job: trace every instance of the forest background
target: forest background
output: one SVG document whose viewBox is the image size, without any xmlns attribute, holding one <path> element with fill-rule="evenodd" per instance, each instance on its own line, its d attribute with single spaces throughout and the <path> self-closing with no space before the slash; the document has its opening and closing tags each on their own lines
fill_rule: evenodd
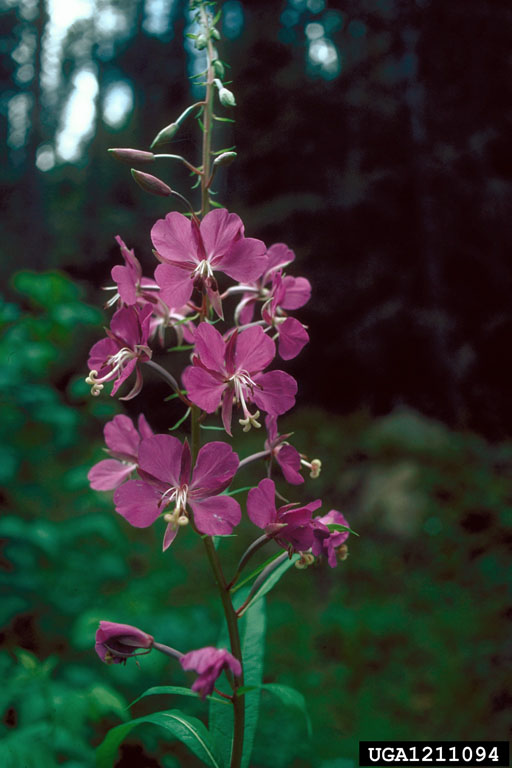
<svg viewBox="0 0 512 768">
<path fill-rule="evenodd" d="M 282 421 L 305 451 L 323 460 L 323 472 L 310 491 L 344 513 L 360 536 L 350 538 L 350 558 L 332 573 L 326 566 L 287 576 L 270 598 L 265 680 L 289 683 L 308 696 L 314 738 L 308 742 L 302 723 L 265 698 L 254 768 L 352 768 L 360 739 L 507 739 L 511 724 L 510 544 L 512 539 L 511 252 L 512 164 L 510 151 L 512 10 L 506 0 L 347 0 L 335 3 L 322 0 L 226 0 L 223 5 L 221 56 L 232 66 L 236 124 L 222 127 L 219 146 L 236 145 L 238 160 L 218 177 L 218 199 L 243 218 L 248 236 L 287 243 L 297 254 L 295 273 L 308 276 L 315 290 L 300 318 L 309 326 L 311 343 L 288 368 L 300 381 L 298 407 Z M 107 156 L 108 146 L 147 147 L 157 131 L 187 107 L 199 58 L 185 37 L 192 23 L 184 0 L 0 0 L 2 49 L 0 113 L 2 199 L 0 385 L 1 580 L 0 727 L 2 766 L 89 768 L 105 730 L 128 716 L 126 705 L 153 683 L 185 684 L 185 674 L 152 657 L 120 669 L 101 666 L 92 648 L 98 619 L 131 623 L 187 648 L 194 636 L 215 644 L 219 618 L 203 564 L 195 560 L 191 537 L 163 556 L 153 530 L 133 531 L 115 514 L 111 500 L 88 489 L 87 471 L 102 455 L 101 425 L 116 412 L 140 413 L 142 398 L 122 406 L 107 396 L 91 401 L 85 381 L 87 353 L 105 321 L 102 290 L 120 256 L 113 236 L 119 234 L 150 270 L 150 226 L 168 211 L 168 202 L 145 195 L 131 180 L 128 169 Z M 149 730 L 126 741 L 118 766 L 196 766 L 182 747 Z M 149 421 L 162 432 L 179 417 L 162 384 L 148 376 L 142 397 Z M 179 133 L 168 151 L 198 155 L 197 135 L 192 128 Z M 171 166 L 160 176 L 180 190 L 188 187 L 187 171 Z M 156 708 L 141 701 L 132 710 L 135 716 Z"/>
</svg>

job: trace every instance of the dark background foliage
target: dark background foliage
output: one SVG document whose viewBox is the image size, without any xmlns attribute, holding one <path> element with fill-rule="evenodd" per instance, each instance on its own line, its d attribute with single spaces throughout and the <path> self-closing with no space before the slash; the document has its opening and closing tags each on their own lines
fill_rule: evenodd
<svg viewBox="0 0 512 768">
<path fill-rule="evenodd" d="M 504 0 L 349 0 L 224 2 L 222 57 L 230 64 L 236 103 L 234 127 L 219 124 L 218 146 L 236 144 L 238 160 L 218 177 L 218 199 L 243 217 L 247 234 L 272 242 L 285 240 L 298 254 L 294 274 L 305 274 L 314 285 L 313 299 L 300 316 L 310 326 L 311 344 L 288 368 L 300 381 L 299 409 L 284 422 L 304 449 L 323 459 L 324 474 L 306 493 L 344 511 L 362 538 L 351 541 L 351 558 L 333 573 L 325 567 L 291 575 L 271 597 L 266 679 L 290 683 L 309 695 L 315 737 L 308 747 L 301 724 L 280 712 L 280 743 L 275 748 L 275 705 L 266 699 L 254 765 L 350 768 L 360 738 L 507 738 L 512 700 L 505 672 L 511 653 L 508 549 L 511 535 L 510 364 L 510 239 L 511 167 L 508 148 L 511 118 L 510 37 L 512 10 Z M 107 396 L 91 403 L 82 380 L 88 348 L 101 332 L 101 290 L 119 256 L 113 235 L 120 234 L 150 272 L 153 262 L 148 230 L 169 209 L 166 201 L 146 196 L 106 151 L 109 146 L 147 147 L 157 131 L 190 104 L 193 51 L 182 43 L 190 22 L 184 2 L 161 3 L 160 26 L 151 23 L 151 2 L 100 0 L 58 36 L 54 22 L 65 7 L 34 0 L 3 0 L 0 132 L 7 156 L 0 172 L 3 190 L 1 388 L 2 578 L 6 594 L 2 604 L 4 686 L 1 694 L 3 753 L 13 765 L 86 767 L 92 763 L 92 746 L 125 714 L 124 705 L 152 683 L 186 681 L 158 660 L 144 659 L 143 670 L 102 668 L 90 650 L 99 617 L 134 623 L 178 646 L 194 647 L 193 636 L 215 643 L 219 616 L 195 542 L 185 535 L 167 559 L 159 553 L 159 531 L 135 532 L 114 516 L 111 500 L 87 489 L 86 470 L 100 455 L 101 424 L 119 409 Z M 185 753 L 149 730 L 142 743 L 134 735 L 119 765 L 195 765 Z M 131 415 L 143 409 L 159 432 L 170 426 L 181 412 L 163 401 L 166 391 L 148 376 L 144 395 L 128 405 Z M 76 153 L 65 156 L 63 138 L 80 72 L 97 84 L 75 115 Z M 191 121 L 168 147 L 198 162 L 198 133 Z M 108 95 L 122 83 L 131 93 L 132 105 L 117 122 L 108 116 Z M 188 176 L 180 167 L 161 165 L 158 174 L 178 190 L 188 189 Z M 136 715 L 157 707 L 151 701 L 137 705 Z M 246 525 L 237 552 L 253 533 Z"/>
</svg>

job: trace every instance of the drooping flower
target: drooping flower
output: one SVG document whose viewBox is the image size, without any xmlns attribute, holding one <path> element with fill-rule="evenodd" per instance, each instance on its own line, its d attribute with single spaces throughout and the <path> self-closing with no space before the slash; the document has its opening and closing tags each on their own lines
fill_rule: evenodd
<svg viewBox="0 0 512 768">
<path fill-rule="evenodd" d="M 192 685 L 192 690 L 196 691 L 203 699 L 213 692 L 216 680 L 224 669 L 229 669 L 235 676 L 239 677 L 242 673 L 241 662 L 225 649 L 218 649 L 212 646 L 208 646 L 203 648 L 189 652 L 180 658 L 180 663 L 184 670 L 193 670 L 197 672 L 198 676 Z"/>
<path fill-rule="evenodd" d="M 94 465 L 87 474 L 92 489 L 100 491 L 114 490 L 129 477 L 137 467 L 139 446 L 141 439 L 152 436 L 153 432 L 142 413 L 138 418 L 138 428 L 135 427 L 131 419 L 127 415 L 119 414 L 104 426 L 104 437 L 108 452 L 112 458 L 103 460 Z"/>
<path fill-rule="evenodd" d="M 86 382 L 91 385 L 91 394 L 99 395 L 105 383 L 111 381 L 115 382 L 111 393 L 112 397 L 135 369 L 136 371 L 136 381 L 131 391 L 121 399 L 127 400 L 136 396 L 142 387 L 142 376 L 137 366 L 137 362 L 144 362 L 151 359 L 152 352 L 148 345 L 152 310 L 151 305 L 147 304 L 141 307 L 137 306 L 124 307 L 116 311 L 107 330 L 107 337 L 95 343 L 91 349 L 88 361 L 89 373 Z"/>
<path fill-rule="evenodd" d="M 191 508 L 195 526 L 202 534 L 213 535 L 230 534 L 241 518 L 240 506 L 234 498 L 221 494 L 229 485 L 238 468 L 239 458 L 227 443 L 213 441 L 203 446 L 199 451 L 195 465 L 192 471 L 190 449 L 187 441 L 183 445 L 177 438 L 167 435 L 155 435 L 141 441 L 138 456 L 138 472 L 141 479 L 127 481 L 116 490 L 114 500 L 117 512 L 135 527 L 148 527 L 163 513 L 168 505 L 173 505 L 175 510 L 164 514 L 164 520 L 168 523 L 164 538 L 163 549 L 167 549 L 174 539 L 180 527 L 189 523 L 187 507 Z"/>
<path fill-rule="evenodd" d="M 313 543 L 313 530 L 311 525 L 312 513 L 321 506 L 321 500 L 316 500 L 302 507 L 298 507 L 294 504 L 289 504 L 276 508 L 275 495 L 275 483 L 268 478 L 261 480 L 258 486 L 250 490 L 247 499 L 247 513 L 252 522 L 271 536 L 285 549 L 291 549 L 296 552 L 304 552 L 310 549 Z"/>
<path fill-rule="evenodd" d="M 106 663 L 125 663 L 128 658 L 140 655 L 137 651 L 148 652 L 152 648 L 154 640 L 152 636 L 133 626 L 106 621 L 100 621 L 99 627 L 96 633 L 95 646 L 96 654 Z"/>
<path fill-rule="evenodd" d="M 254 413 L 249 412 L 249 404 L 253 402 L 259 408 L 272 415 L 281 415 L 294 406 L 297 389 L 296 381 L 287 373 L 279 370 L 262 373 L 275 356 L 275 344 L 259 326 L 249 328 L 241 332 L 234 331 L 227 340 L 211 325 L 203 321 L 196 330 L 195 339 L 196 344 L 193 365 L 186 368 L 182 377 L 190 400 L 209 413 L 214 412 L 222 402 L 222 418 L 225 429 L 230 435 L 233 405 L 239 403 L 244 415 L 239 421 L 247 432 L 252 426 L 259 427 L 259 409 Z"/>
<path fill-rule="evenodd" d="M 157 258 L 162 262 L 156 269 L 155 276 L 165 302 L 174 307 L 184 305 L 190 300 L 194 287 L 205 289 L 217 314 L 222 317 L 222 309 L 214 273 L 219 271 L 238 281 L 251 281 L 259 277 L 265 268 L 267 260 L 265 245 L 262 241 L 244 236 L 244 227 L 240 217 L 223 209 L 215 209 L 207 214 L 199 225 L 178 212 L 171 212 L 163 219 L 158 220 L 152 228 L 151 235 Z"/>
<path fill-rule="evenodd" d="M 339 525 L 348 527 L 348 523 L 343 514 L 335 510 L 330 510 L 327 514 L 321 517 L 314 518 L 312 522 L 314 537 L 312 545 L 312 551 L 314 555 L 318 557 L 322 555 L 327 556 L 328 563 L 331 568 L 336 567 L 337 563 L 337 552 L 347 539 L 349 535 L 349 531 L 331 531 L 327 526 L 331 524 Z"/>
<path fill-rule="evenodd" d="M 301 463 L 301 457 L 298 451 L 291 445 L 287 441 L 291 434 L 287 434 L 279 435 L 277 425 L 277 417 L 266 415 L 265 422 L 268 438 L 265 442 L 265 447 L 276 460 L 280 467 L 287 482 L 293 485 L 298 485 L 304 483 L 304 479 L 300 473 Z"/>
</svg>

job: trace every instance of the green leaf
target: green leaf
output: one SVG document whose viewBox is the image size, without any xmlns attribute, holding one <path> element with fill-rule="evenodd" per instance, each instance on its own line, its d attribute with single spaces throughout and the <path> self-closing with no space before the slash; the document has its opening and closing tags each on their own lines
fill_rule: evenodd
<svg viewBox="0 0 512 768">
<path fill-rule="evenodd" d="M 236 149 L 236 147 L 234 144 L 233 146 L 214 151 L 210 154 L 215 155 L 219 155 Z"/>
<path fill-rule="evenodd" d="M 278 582 L 282 577 L 295 563 L 299 558 L 299 554 L 294 554 L 291 559 L 286 560 L 274 570 L 259 588 L 253 596 L 248 604 L 239 615 L 240 616 L 244 615 L 251 606 L 267 594 Z"/>
<path fill-rule="evenodd" d="M 214 207 L 215 208 L 223 208 L 224 206 L 225 205 L 221 203 L 212 199 L 210 199 L 210 205 Z M 211 194 L 211 189 L 210 192 Z"/>
<path fill-rule="evenodd" d="M 173 431 L 177 429 L 188 417 L 191 411 L 191 410 L 190 406 L 186 411 L 184 415 L 172 426 L 174 427 L 169 428 L 169 431 Z"/>
<path fill-rule="evenodd" d="M 327 524 L 327 528 L 331 531 L 336 532 L 336 531 L 343 532 L 347 531 L 354 535 L 359 537 L 359 534 L 347 526 L 331 523 L 333 524 Z"/>
<path fill-rule="evenodd" d="M 187 351 L 193 349 L 194 349 L 194 345 L 190 345 L 184 344 L 186 345 L 180 345 L 172 347 L 167 349 L 167 353 L 168 352 Z"/>
<path fill-rule="evenodd" d="M 179 710 L 170 710 L 156 713 L 129 721 L 110 730 L 106 737 L 96 750 L 96 758 L 97 768 L 111 768 L 115 762 L 119 746 L 132 730 L 139 725 L 148 723 L 160 726 L 187 746 L 195 756 L 202 760 L 206 765 L 215 768 L 223 768 L 215 755 L 210 733 L 200 720 L 186 715 Z"/>
<path fill-rule="evenodd" d="M 266 625 L 266 610 L 265 601 L 261 600 L 247 611 L 242 626 L 242 651 L 244 662 L 244 684 L 256 688 L 245 695 L 245 724 L 244 747 L 241 764 L 242 768 L 249 768 L 255 733 L 259 716 L 260 696 L 260 689 L 263 673 L 264 648 Z"/>
<path fill-rule="evenodd" d="M 198 694 L 189 688 L 178 686 L 154 686 L 147 690 L 133 701 L 129 706 L 130 707 L 134 706 L 137 703 L 143 698 L 150 695 L 180 695 L 190 697 L 195 699 L 200 698 Z M 232 706 L 228 700 L 213 696 L 207 696 L 206 698 L 210 701 L 223 704 L 223 705 Z"/>
<path fill-rule="evenodd" d="M 178 393 L 174 393 L 164 398 L 164 402 L 170 401 L 179 397 L 180 396 Z M 180 390 L 181 395 L 182 394 L 186 394 L 186 390 Z"/>
<path fill-rule="evenodd" d="M 214 120 L 222 122 L 235 123 L 235 120 L 231 118 L 225 117 L 221 117 L 214 115 L 213 114 L 213 118 Z"/>
<path fill-rule="evenodd" d="M 223 766 L 228 767 L 230 763 L 231 755 L 231 748 L 233 736 L 233 707 L 225 708 L 215 706 L 211 701 L 208 716 L 208 726 L 218 754 Z M 219 636 L 217 644 L 219 648 L 224 647 L 229 648 L 229 638 L 226 624 L 223 623 Z M 232 690 L 224 676 L 217 681 L 216 687 L 226 693 L 232 693 Z M 214 537 L 214 542 L 218 543 L 218 537 Z"/>
<path fill-rule="evenodd" d="M 260 573 L 272 562 L 276 559 L 281 556 L 282 552 L 277 552 L 266 560 L 261 564 L 253 571 L 244 580 L 237 584 L 231 589 L 231 593 L 233 594 L 248 583 Z"/>
<path fill-rule="evenodd" d="M 203 425 L 201 423 L 200 428 L 204 430 L 221 431 L 225 431 L 224 428 L 224 427 L 215 426 Z"/>
<path fill-rule="evenodd" d="M 223 495 L 232 496 L 252 489 L 255 486 L 248 486 L 230 491 L 225 491 L 220 495 Z"/>
</svg>

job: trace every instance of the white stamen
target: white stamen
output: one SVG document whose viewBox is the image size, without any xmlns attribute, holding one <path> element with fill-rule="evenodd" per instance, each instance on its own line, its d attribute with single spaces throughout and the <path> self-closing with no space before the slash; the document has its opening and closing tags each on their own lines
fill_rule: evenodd
<svg viewBox="0 0 512 768">
<path fill-rule="evenodd" d="M 193 278 L 200 277 L 204 278 L 213 277 L 214 275 L 210 262 L 206 258 L 200 262 L 194 270 L 192 274 Z"/>
</svg>

